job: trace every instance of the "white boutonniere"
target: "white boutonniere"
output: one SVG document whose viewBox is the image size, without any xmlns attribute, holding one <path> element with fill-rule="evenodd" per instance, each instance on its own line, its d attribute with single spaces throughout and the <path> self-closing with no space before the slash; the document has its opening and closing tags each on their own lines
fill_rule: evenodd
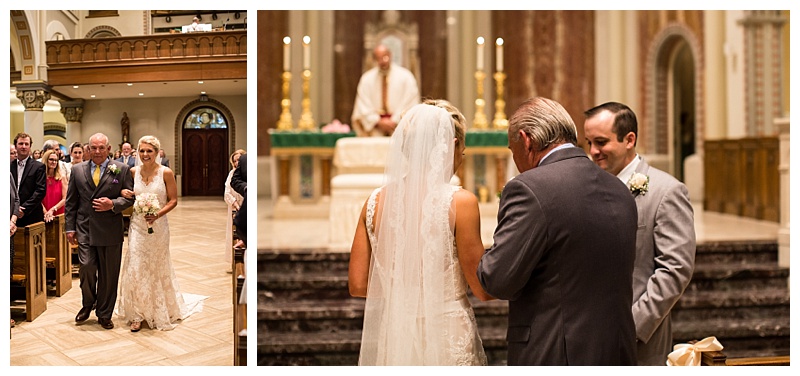
<svg viewBox="0 0 800 376">
<path fill-rule="evenodd" d="M 648 190 L 649 186 L 649 176 L 639 173 L 634 173 L 629 180 L 627 184 L 631 192 L 635 195 L 640 194 L 644 196 Z"/>
<path fill-rule="evenodd" d="M 119 167 L 113 164 L 110 164 L 108 167 L 109 171 L 115 175 L 116 175 L 121 171 Z"/>
</svg>

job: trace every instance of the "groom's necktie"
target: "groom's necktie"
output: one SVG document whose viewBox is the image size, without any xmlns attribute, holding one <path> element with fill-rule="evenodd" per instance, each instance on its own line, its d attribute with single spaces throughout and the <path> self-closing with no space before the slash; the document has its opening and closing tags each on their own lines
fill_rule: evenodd
<svg viewBox="0 0 800 376">
<path fill-rule="evenodd" d="M 95 168 L 93 175 L 93 180 L 96 187 L 99 183 L 100 179 L 100 173 L 101 167 L 100 165 L 96 165 Z"/>
</svg>

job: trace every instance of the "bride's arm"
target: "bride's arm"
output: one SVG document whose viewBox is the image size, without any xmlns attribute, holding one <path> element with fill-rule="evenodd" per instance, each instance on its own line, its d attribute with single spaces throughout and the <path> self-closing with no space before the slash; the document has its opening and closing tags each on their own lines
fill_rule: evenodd
<svg viewBox="0 0 800 376">
<path fill-rule="evenodd" d="M 478 207 L 478 201 L 475 195 L 468 191 L 462 189 L 454 194 L 454 198 L 456 209 L 456 213 L 455 236 L 459 262 L 463 272 L 473 294 L 479 299 L 483 301 L 496 299 L 485 292 L 477 277 L 477 268 L 482 256 L 485 252 L 480 233 L 480 215 Z"/>
<path fill-rule="evenodd" d="M 159 210 L 158 215 L 159 218 L 162 217 L 177 206 L 177 186 L 174 174 L 172 170 L 165 167 L 163 174 L 163 179 L 165 182 L 167 193 L 167 197 L 168 201 L 166 205 Z"/>
<path fill-rule="evenodd" d="M 359 297 L 366 297 L 369 277 L 369 266 L 371 254 L 371 247 L 367 233 L 366 226 L 366 213 L 367 203 L 365 202 L 359 218 L 351 250 L 349 263 L 348 280 L 349 291 L 352 296 Z"/>
</svg>

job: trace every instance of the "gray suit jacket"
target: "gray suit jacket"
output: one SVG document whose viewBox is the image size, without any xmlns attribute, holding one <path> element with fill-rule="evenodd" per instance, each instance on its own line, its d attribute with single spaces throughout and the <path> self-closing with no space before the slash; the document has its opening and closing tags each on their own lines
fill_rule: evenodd
<svg viewBox="0 0 800 376">
<path fill-rule="evenodd" d="M 509 300 L 508 339 L 508 365 L 634 365 L 636 361 L 635 329 L 630 307 L 636 231 L 636 207 L 632 195 L 622 182 L 595 165 L 579 147 L 555 151 L 536 168 L 525 172 L 508 182 L 502 192 L 493 246 L 483 256 L 477 270 L 478 278 L 486 291 L 497 298 Z"/>
<path fill-rule="evenodd" d="M 638 210 L 638 221 L 636 255 L 633 278 L 633 314 L 638 342 L 638 365 L 664 365 L 673 346 L 670 311 L 681 296 L 693 276 L 696 242 L 692 208 L 685 185 L 667 173 L 649 166 L 642 158 L 636 172 L 649 176 L 649 187 L 647 193 L 637 195 L 635 199 Z"/>
<path fill-rule="evenodd" d="M 133 181 L 128 166 L 120 162 L 110 160 L 97 186 L 93 182 L 91 170 L 91 161 L 83 162 L 74 166 L 69 182 L 65 207 L 65 231 L 76 231 L 78 242 L 88 244 L 92 246 L 109 246 L 124 243 L 124 226 L 122 212 L 133 204 L 133 200 L 124 198 L 120 194 L 122 189 L 133 190 Z M 115 203 L 112 211 L 96 212 L 92 207 L 93 198 L 108 197 Z M 117 166 L 120 170 L 118 174 L 114 174 L 110 168 L 111 164 Z"/>
<path fill-rule="evenodd" d="M 136 157 L 130 156 L 128 159 L 127 164 L 130 168 L 134 167 L 136 163 Z M 124 156 L 118 157 L 120 158 L 115 159 L 115 161 L 125 164 L 124 161 Z"/>
</svg>

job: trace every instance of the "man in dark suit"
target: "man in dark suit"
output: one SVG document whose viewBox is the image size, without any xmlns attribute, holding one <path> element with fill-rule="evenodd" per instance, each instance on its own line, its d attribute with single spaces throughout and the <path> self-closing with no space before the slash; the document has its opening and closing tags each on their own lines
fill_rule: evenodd
<svg viewBox="0 0 800 376">
<path fill-rule="evenodd" d="M 577 145 L 577 132 L 573 120 L 559 103 L 537 96 L 523 103 L 511 118 L 508 131 L 509 145 L 516 165 L 521 174 L 509 181 L 502 191 L 493 247 L 484 254 L 478 267 L 477 275 L 486 292 L 498 298 L 509 300 L 508 339 L 508 365 L 636 365 L 635 331 L 630 305 L 636 234 L 636 206 L 630 193 L 624 184 L 595 165 Z"/>
<path fill-rule="evenodd" d="M 93 308 L 101 326 L 106 329 L 113 329 L 112 316 L 116 300 L 121 260 L 124 228 L 122 212 L 133 204 L 133 200 L 121 196 L 121 189 L 133 190 L 133 182 L 128 166 L 120 162 L 112 161 L 107 157 L 111 147 L 105 134 L 98 133 L 89 138 L 90 146 L 91 160 L 74 165 L 69 183 L 65 207 L 66 233 L 68 241 L 73 245 L 77 244 L 80 264 L 79 274 L 82 293 L 82 308 L 76 316 L 76 322 L 86 321 Z"/>
<path fill-rule="evenodd" d="M 31 144 L 32 140 L 31 136 L 25 133 L 20 133 L 15 136 L 14 141 L 17 153 L 17 161 L 12 161 L 10 167 L 11 173 L 17 184 L 20 203 L 20 210 L 18 214 L 17 226 L 21 228 L 31 224 L 44 221 L 44 214 L 41 203 L 45 196 L 46 192 L 46 168 L 44 164 L 35 160 L 31 156 Z"/>
<path fill-rule="evenodd" d="M 231 178 L 231 187 L 244 198 L 235 218 L 234 221 L 237 233 L 242 241 L 247 245 L 246 235 L 247 231 L 247 211 L 246 209 L 247 197 L 246 193 L 247 189 L 247 163 L 246 154 L 242 154 L 240 157 L 237 168 L 234 172 Z"/>
<path fill-rule="evenodd" d="M 616 102 L 608 102 L 587 110 L 584 128 L 591 155 L 597 165 L 629 186 L 637 206 L 639 227 L 637 232 L 636 259 L 633 275 L 633 297 L 632 310 L 636 328 L 638 365 L 666 365 L 667 356 L 673 349 L 671 319 L 670 312 L 690 282 L 694 269 L 696 242 L 692 207 L 686 186 L 669 174 L 650 166 L 636 151 L 638 124 L 635 113 L 627 106 Z M 636 184 L 637 180 L 648 182 L 646 186 Z"/>
<path fill-rule="evenodd" d="M 121 153 L 122 155 L 115 160 L 127 165 L 129 167 L 134 167 L 136 162 L 136 157 L 132 155 L 132 147 L 130 143 L 124 142 L 121 147 Z"/>
</svg>

